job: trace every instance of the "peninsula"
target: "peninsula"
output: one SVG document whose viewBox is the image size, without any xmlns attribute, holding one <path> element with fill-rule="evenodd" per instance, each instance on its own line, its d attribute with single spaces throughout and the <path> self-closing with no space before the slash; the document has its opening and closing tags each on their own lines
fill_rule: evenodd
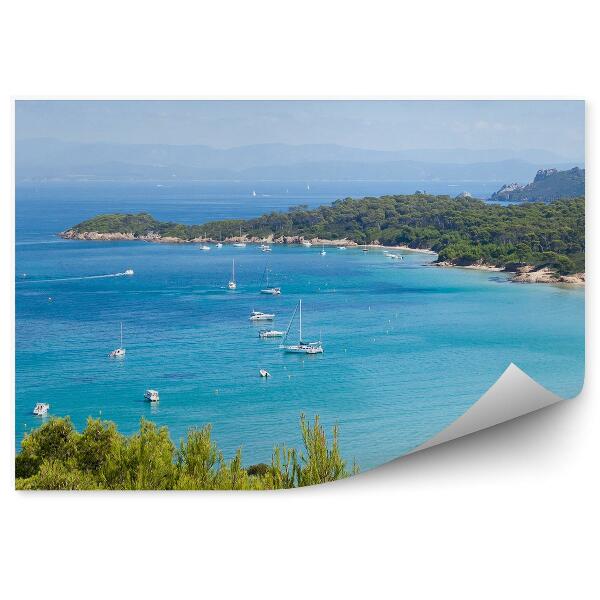
<svg viewBox="0 0 600 600">
<path fill-rule="evenodd" d="M 60 233 L 64 239 L 97 240 L 139 240 L 159 243 L 254 242 L 293 244 L 309 240 L 322 244 L 401 246 L 411 249 L 433 251 L 438 255 L 435 265 L 503 270 L 514 272 L 513 282 L 580 283 L 584 281 L 585 243 L 585 209 L 583 197 L 557 200 L 549 203 L 532 202 L 503 206 L 468 197 L 434 196 L 420 193 L 412 195 L 395 195 L 357 199 L 348 198 L 311 210 L 304 206 L 291 207 L 287 212 L 273 212 L 250 220 L 228 220 L 209 222 L 202 225 L 187 225 L 156 220 L 148 213 L 99 215 Z"/>
</svg>

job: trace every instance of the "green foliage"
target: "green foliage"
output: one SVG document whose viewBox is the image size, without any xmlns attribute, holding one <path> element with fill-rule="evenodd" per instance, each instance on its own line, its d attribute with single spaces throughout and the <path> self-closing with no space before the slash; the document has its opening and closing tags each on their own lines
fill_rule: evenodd
<svg viewBox="0 0 600 600">
<path fill-rule="evenodd" d="M 294 449 L 274 447 L 270 466 L 263 463 L 245 468 L 242 463 L 242 453 L 239 449 L 231 460 L 227 461 L 212 439 L 210 425 L 190 430 L 178 449 L 172 443 L 167 429 L 141 419 L 139 432 L 129 437 L 119 434 L 114 423 L 89 418 L 82 433 L 75 431 L 69 418 L 54 418 L 24 437 L 21 450 L 16 459 L 16 488 L 23 490 L 43 489 L 50 490 L 93 490 L 98 489 L 121 490 L 218 490 L 284 489 L 334 481 L 349 475 L 339 450 L 338 429 L 334 426 L 331 447 L 317 416 L 311 426 L 302 414 L 300 421 L 304 449 L 300 454 Z M 351 473 L 359 472 L 355 466 Z"/>
<path fill-rule="evenodd" d="M 131 232 L 137 235 L 152 233 L 189 240 L 200 237 L 216 240 L 238 236 L 240 225 L 244 236 L 263 238 L 269 236 L 302 236 L 306 238 L 348 239 L 361 244 L 377 242 L 387 245 L 404 245 L 416 249 L 431 248 L 439 254 L 439 260 L 465 265 L 480 262 L 503 266 L 513 262 L 553 266 L 563 274 L 582 271 L 585 248 L 585 207 L 583 198 L 560 200 L 547 204 L 534 202 L 507 206 L 487 203 L 477 199 L 419 194 L 343 200 L 310 211 L 304 206 L 291 207 L 286 213 L 275 212 L 247 221 L 234 220 L 213 222 L 200 226 L 158 222 L 145 212 L 135 215 L 102 215 L 75 226 L 75 231 Z"/>
</svg>

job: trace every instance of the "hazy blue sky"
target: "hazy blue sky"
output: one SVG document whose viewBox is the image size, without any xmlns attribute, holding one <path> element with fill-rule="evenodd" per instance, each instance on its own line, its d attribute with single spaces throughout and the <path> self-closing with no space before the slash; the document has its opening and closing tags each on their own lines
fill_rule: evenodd
<svg viewBox="0 0 600 600">
<path fill-rule="evenodd" d="M 397 150 L 417 148 L 500 148 L 514 150 L 537 148 L 555 152 L 571 160 L 584 160 L 584 103 L 579 101 L 18 101 L 16 107 L 17 138 L 51 137 L 69 141 L 140 143 L 197 144 L 223 147 L 277 142 L 294 144 L 327 143 L 374 149 Z"/>
</svg>

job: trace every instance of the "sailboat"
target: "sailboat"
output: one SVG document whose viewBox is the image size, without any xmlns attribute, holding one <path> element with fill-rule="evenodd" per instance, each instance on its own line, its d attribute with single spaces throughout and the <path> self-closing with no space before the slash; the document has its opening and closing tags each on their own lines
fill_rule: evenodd
<svg viewBox="0 0 600 600">
<path fill-rule="evenodd" d="M 109 357 L 114 358 L 122 357 L 126 355 L 126 351 L 123 346 L 123 330 L 122 323 L 121 321 L 120 328 L 120 344 L 118 348 L 109 353 Z"/>
<path fill-rule="evenodd" d="M 260 290 L 260 294 L 276 295 L 280 295 L 282 290 L 278 287 L 269 287 L 269 269 L 267 265 L 263 274 L 264 277 L 266 274 L 266 288 Z"/>
<path fill-rule="evenodd" d="M 233 246 L 238 247 L 246 247 L 246 243 L 241 241 L 233 244 Z M 240 225 L 240 241 L 242 237 L 242 228 Z"/>
<path fill-rule="evenodd" d="M 219 241 L 216 245 L 217 248 L 221 248 L 223 247 L 222 238 L 222 232 L 220 232 L 219 235 Z"/>
<path fill-rule="evenodd" d="M 287 353 L 316 354 L 322 353 L 324 352 L 321 341 L 309 342 L 302 341 L 302 300 L 299 300 L 299 302 L 295 309 L 285 334 L 284 338 L 280 347 L 282 349 Z M 285 345 L 292 325 L 296 312 L 299 312 L 299 340 L 297 344 L 291 345 Z"/>
<path fill-rule="evenodd" d="M 237 288 L 237 284 L 235 278 L 235 261 L 233 258 L 232 263 L 232 277 L 228 284 L 228 288 L 231 290 L 235 290 Z"/>
<path fill-rule="evenodd" d="M 326 251 L 324 249 L 324 245 L 322 245 L 322 249 L 320 253 L 321 257 L 322 256 L 326 255 Z"/>
<path fill-rule="evenodd" d="M 256 197 L 257 193 L 256 195 L 256 191 L 253 190 L 252 195 L 254 197 Z"/>
</svg>

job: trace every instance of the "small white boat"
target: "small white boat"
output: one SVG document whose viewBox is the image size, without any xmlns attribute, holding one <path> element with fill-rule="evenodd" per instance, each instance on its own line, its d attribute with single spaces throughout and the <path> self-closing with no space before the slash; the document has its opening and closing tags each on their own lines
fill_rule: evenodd
<svg viewBox="0 0 600 600">
<path fill-rule="evenodd" d="M 202 251 L 210 251 L 211 247 L 207 245 L 203 245 L 201 248 Z"/>
<path fill-rule="evenodd" d="M 238 247 L 246 247 L 246 243 L 241 241 L 233 244 L 233 246 Z M 239 234 L 240 240 L 242 237 L 242 228 L 240 225 L 240 236 Z"/>
<path fill-rule="evenodd" d="M 302 303 L 301 299 L 295 309 L 285 334 L 284 339 L 280 348 L 282 349 L 287 353 L 296 353 L 313 355 L 316 354 L 321 354 L 324 352 L 321 341 L 309 342 L 302 341 Z M 291 345 L 286 345 L 286 341 L 296 313 L 299 309 L 299 340 L 297 344 Z"/>
<path fill-rule="evenodd" d="M 338 246 L 338 250 L 346 250 L 346 247 L 344 246 Z"/>
<path fill-rule="evenodd" d="M 265 369 L 260 369 L 259 371 L 259 375 L 262 377 L 268 378 L 266 377 L 271 377 L 270 373 L 266 370 Z"/>
<path fill-rule="evenodd" d="M 130 276 L 134 275 L 134 270 L 132 269 L 128 269 L 123 273 L 127 276 Z"/>
<path fill-rule="evenodd" d="M 369 251 L 368 248 L 362 248 L 362 252 L 367 252 Z"/>
<path fill-rule="evenodd" d="M 150 402 L 158 402 L 159 400 L 159 395 L 158 391 L 151 389 L 149 389 L 145 391 L 144 396 L 145 400 L 146 400 Z"/>
<path fill-rule="evenodd" d="M 311 247 L 312 245 L 313 244 L 309 241 L 303 241 L 302 244 L 304 247 Z"/>
<path fill-rule="evenodd" d="M 230 280 L 228 284 L 228 288 L 231 290 L 235 290 L 237 288 L 237 284 L 235 278 L 235 261 L 233 258 L 232 265 L 232 279 Z"/>
<path fill-rule="evenodd" d="M 224 245 L 220 242 L 219 241 L 216 245 L 217 248 L 222 248 L 223 246 Z"/>
<path fill-rule="evenodd" d="M 383 250 L 383 254 L 388 255 L 390 254 L 390 251 L 388 250 Z"/>
<path fill-rule="evenodd" d="M 401 255 L 391 254 L 388 256 L 393 259 L 403 260 L 403 257 Z"/>
<path fill-rule="evenodd" d="M 50 404 L 46 403 L 36 403 L 36 404 L 33 410 L 33 414 L 37 416 L 42 416 L 46 415 L 50 407 Z"/>
<path fill-rule="evenodd" d="M 252 321 L 270 321 L 274 320 L 275 316 L 275 314 L 270 313 L 266 313 L 259 311 L 255 311 L 253 310 L 249 318 Z"/>
<path fill-rule="evenodd" d="M 283 331 L 273 330 L 262 330 L 260 331 L 259 332 L 259 338 L 264 339 L 276 338 L 285 336 Z"/>
<path fill-rule="evenodd" d="M 110 352 L 108 356 L 111 358 L 120 358 L 125 356 L 126 352 L 125 348 L 123 346 L 123 330 L 122 323 L 121 321 L 120 328 L 120 343 L 119 347 L 114 350 Z"/>
<path fill-rule="evenodd" d="M 322 256 L 326 255 L 326 252 L 324 248 L 324 245 L 322 245 L 322 249 L 320 253 L 321 257 Z"/>
<path fill-rule="evenodd" d="M 271 252 L 272 250 L 272 248 L 270 246 L 262 244 L 260 248 L 262 252 Z"/>
<path fill-rule="evenodd" d="M 253 190 L 252 195 L 254 197 L 256 197 L 257 196 L 256 191 Z"/>
<path fill-rule="evenodd" d="M 280 295 L 282 290 L 278 287 L 269 287 L 269 271 L 268 267 L 265 267 L 265 271 L 263 275 L 264 276 L 266 276 L 266 288 L 260 290 L 261 295 L 262 294 L 271 295 Z"/>
</svg>

